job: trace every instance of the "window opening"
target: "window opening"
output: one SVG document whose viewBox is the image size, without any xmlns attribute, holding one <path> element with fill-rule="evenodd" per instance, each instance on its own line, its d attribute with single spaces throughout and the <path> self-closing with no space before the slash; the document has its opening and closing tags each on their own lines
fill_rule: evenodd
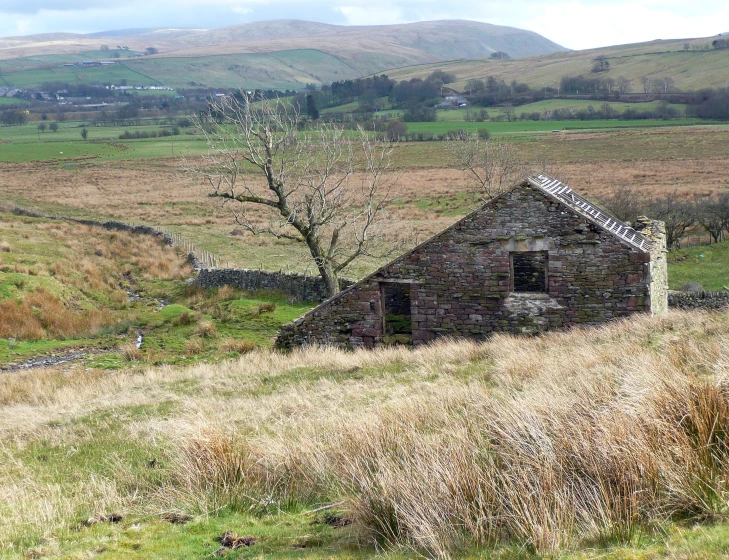
<svg viewBox="0 0 729 560">
<path fill-rule="evenodd" d="M 516 252 L 511 254 L 512 290 L 515 292 L 536 292 L 547 293 L 547 252 Z"/>
<path fill-rule="evenodd" d="M 411 291 L 411 285 L 407 283 L 393 283 L 381 283 L 384 320 L 384 327 L 385 335 L 412 335 Z"/>
</svg>

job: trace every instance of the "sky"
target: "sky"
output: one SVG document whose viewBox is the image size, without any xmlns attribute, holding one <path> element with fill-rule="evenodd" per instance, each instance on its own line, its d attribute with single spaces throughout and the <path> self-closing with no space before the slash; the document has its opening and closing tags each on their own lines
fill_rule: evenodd
<svg viewBox="0 0 729 560">
<path fill-rule="evenodd" d="M 0 0 L 0 37 L 56 32 L 88 33 L 129 28 L 174 27 L 212 28 L 273 19 L 297 19 L 347 25 L 391 24 L 440 19 L 467 19 L 531 30 L 570 49 L 582 49 L 660 39 L 706 37 L 729 32 L 729 2 L 725 0 L 604 0 L 349 0 L 340 1 L 306 0 L 59 0 Z"/>
</svg>

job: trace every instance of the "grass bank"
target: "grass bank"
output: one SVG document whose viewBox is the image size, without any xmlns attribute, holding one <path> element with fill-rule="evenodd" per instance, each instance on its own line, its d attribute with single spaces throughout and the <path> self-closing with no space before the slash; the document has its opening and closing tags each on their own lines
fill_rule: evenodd
<svg viewBox="0 0 729 560">
<path fill-rule="evenodd" d="M 316 348 L 284 355 L 258 350 L 240 359 L 185 368 L 138 368 L 109 373 L 80 369 L 30 372 L 10 377 L 0 391 L 0 491 L 3 495 L 0 540 L 5 557 L 77 558 L 93 554 L 101 558 L 204 557 L 219 552 L 233 558 L 420 557 L 526 558 L 533 556 L 588 558 L 720 557 L 727 553 L 729 393 L 726 385 L 729 341 L 726 314 L 672 313 L 663 318 L 637 317 L 602 327 L 528 338 L 501 335 L 484 344 L 447 341 L 414 351 L 395 349 L 348 353 Z M 254 544 L 226 550 L 217 539 L 228 530 Z"/>
</svg>

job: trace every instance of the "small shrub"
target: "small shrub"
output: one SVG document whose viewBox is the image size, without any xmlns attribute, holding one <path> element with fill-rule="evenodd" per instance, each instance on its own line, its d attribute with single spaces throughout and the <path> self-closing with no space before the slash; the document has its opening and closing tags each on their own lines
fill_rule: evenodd
<svg viewBox="0 0 729 560">
<path fill-rule="evenodd" d="M 477 133 L 479 138 L 480 139 L 484 140 L 488 140 L 491 136 L 489 131 L 485 128 L 479 128 Z"/>
<path fill-rule="evenodd" d="M 241 354 L 245 354 L 251 352 L 256 348 L 256 344 L 253 342 L 248 340 L 242 339 L 226 338 L 219 345 L 219 349 L 224 352 L 233 352 Z"/>
<path fill-rule="evenodd" d="M 217 298 L 221 301 L 227 301 L 237 299 L 238 295 L 236 290 L 230 286 L 226 285 L 221 287 L 217 291 Z"/>
</svg>

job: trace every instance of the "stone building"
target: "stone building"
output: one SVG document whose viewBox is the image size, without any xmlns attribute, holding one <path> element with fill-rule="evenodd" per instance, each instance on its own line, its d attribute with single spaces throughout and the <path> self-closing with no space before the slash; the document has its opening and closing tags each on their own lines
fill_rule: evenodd
<svg viewBox="0 0 729 560">
<path fill-rule="evenodd" d="M 667 306 L 667 283 L 665 233 L 662 223 L 640 218 L 633 229 L 587 201 L 564 184 L 546 175 L 531 177 L 397 259 L 282 328 L 275 345 L 282 349 L 308 344 L 329 344 L 346 347 L 372 347 L 392 343 L 423 344 L 444 336 L 484 339 L 494 332 L 533 333 L 579 325 L 594 325 L 639 312 L 665 313 Z"/>
</svg>

